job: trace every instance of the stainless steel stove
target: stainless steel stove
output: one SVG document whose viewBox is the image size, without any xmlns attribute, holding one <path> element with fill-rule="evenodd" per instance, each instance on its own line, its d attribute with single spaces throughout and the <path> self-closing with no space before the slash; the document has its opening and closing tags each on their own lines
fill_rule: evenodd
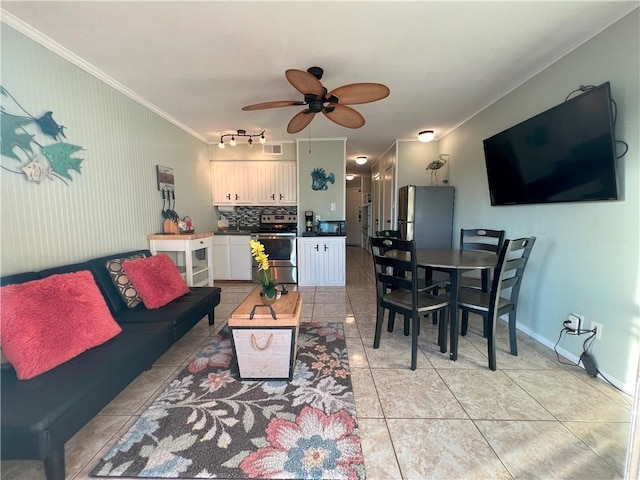
<svg viewBox="0 0 640 480">
<path fill-rule="evenodd" d="M 259 230 L 252 233 L 252 239 L 259 241 L 265 246 L 265 252 L 269 257 L 271 275 L 274 280 L 280 283 L 297 283 L 297 249 L 296 245 L 297 229 L 297 214 L 262 214 Z M 257 281 L 258 277 L 257 263 L 254 258 L 253 265 L 253 278 Z"/>
</svg>

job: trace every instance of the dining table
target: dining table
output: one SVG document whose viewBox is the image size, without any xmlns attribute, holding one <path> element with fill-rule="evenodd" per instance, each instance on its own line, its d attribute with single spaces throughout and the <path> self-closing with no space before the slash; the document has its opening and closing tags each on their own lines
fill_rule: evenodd
<svg viewBox="0 0 640 480">
<path fill-rule="evenodd" d="M 492 270 L 497 266 L 498 257 L 495 253 L 483 251 L 440 248 L 417 248 L 416 253 L 416 263 L 418 267 L 448 273 L 450 277 L 450 315 L 449 319 L 450 349 L 450 359 L 453 361 L 457 360 L 458 346 L 458 333 L 459 299 L 462 273 L 475 270 Z M 441 351 L 446 353 L 446 333 L 444 338 L 439 339 Z M 488 285 L 484 285 L 484 289 L 488 290 Z"/>
</svg>

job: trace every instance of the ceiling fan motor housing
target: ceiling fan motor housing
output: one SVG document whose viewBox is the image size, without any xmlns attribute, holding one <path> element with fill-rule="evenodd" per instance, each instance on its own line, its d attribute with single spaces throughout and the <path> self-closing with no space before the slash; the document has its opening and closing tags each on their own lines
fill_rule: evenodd
<svg viewBox="0 0 640 480">
<path fill-rule="evenodd" d="M 315 77 L 319 80 L 321 80 L 323 75 L 323 69 L 320 67 L 314 66 L 310 68 L 306 71 Z"/>
</svg>

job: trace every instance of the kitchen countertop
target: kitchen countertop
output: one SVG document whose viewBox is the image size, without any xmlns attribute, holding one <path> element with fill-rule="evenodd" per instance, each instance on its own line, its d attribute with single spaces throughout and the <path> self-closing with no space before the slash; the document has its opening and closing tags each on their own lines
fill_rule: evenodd
<svg viewBox="0 0 640 480">
<path fill-rule="evenodd" d="M 178 234 L 165 234 L 161 233 L 155 234 L 151 234 L 147 235 L 147 240 L 192 240 L 202 238 L 210 237 L 214 234 L 211 232 L 200 232 L 202 233 Z"/>
<path fill-rule="evenodd" d="M 252 234 L 251 230 L 244 230 L 230 229 L 228 230 L 214 230 L 213 233 L 215 235 L 246 235 L 248 236 Z"/>
<path fill-rule="evenodd" d="M 346 237 L 346 234 L 330 234 L 326 233 L 310 232 L 303 232 L 302 235 L 298 235 L 298 236 L 305 237 Z"/>
</svg>

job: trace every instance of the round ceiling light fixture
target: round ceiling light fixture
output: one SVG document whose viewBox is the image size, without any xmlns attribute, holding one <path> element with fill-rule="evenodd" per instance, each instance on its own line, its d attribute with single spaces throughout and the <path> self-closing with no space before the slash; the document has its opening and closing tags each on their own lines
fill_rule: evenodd
<svg viewBox="0 0 640 480">
<path fill-rule="evenodd" d="M 357 156 L 355 160 L 357 164 L 362 165 L 366 164 L 367 162 L 367 157 L 365 156 Z"/>
<path fill-rule="evenodd" d="M 347 181 L 351 181 L 356 177 L 352 174 L 347 174 L 345 177 Z"/>
<path fill-rule="evenodd" d="M 433 130 L 425 130 L 418 133 L 418 139 L 419 141 L 424 143 L 432 141 L 434 139 L 435 135 Z"/>
</svg>

